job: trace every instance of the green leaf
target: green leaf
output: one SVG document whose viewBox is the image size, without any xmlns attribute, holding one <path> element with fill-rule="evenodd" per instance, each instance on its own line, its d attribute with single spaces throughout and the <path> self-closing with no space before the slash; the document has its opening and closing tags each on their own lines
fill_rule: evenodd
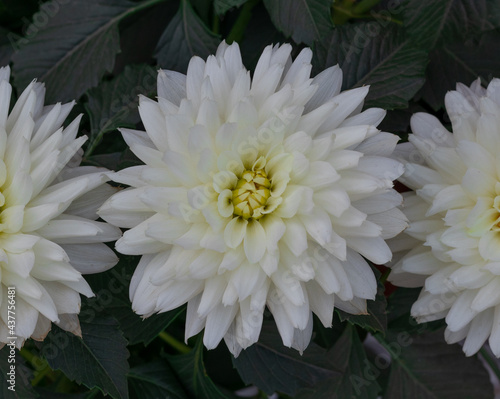
<svg viewBox="0 0 500 399">
<path fill-rule="evenodd" d="M 492 29 L 499 26 L 500 22 L 497 18 L 490 18 L 497 2 L 484 0 L 443 0 L 437 2 L 433 0 L 409 0 L 404 7 L 404 24 L 410 38 L 423 48 L 432 49 L 438 44 L 443 44 L 461 38 L 467 38 L 480 32 Z"/>
<path fill-rule="evenodd" d="M 232 8 L 235 7 L 239 7 L 248 1 L 249 0 L 214 0 L 214 9 L 217 14 L 218 15 L 222 16 L 223 15 Z"/>
<path fill-rule="evenodd" d="M 0 27 L 0 67 L 8 65 L 14 51 L 13 43 L 11 41 L 14 36 L 12 32 L 8 32 L 5 28 Z"/>
<path fill-rule="evenodd" d="M 301 388 L 314 386 L 323 380 L 340 375 L 335 363 L 331 362 L 326 350 L 311 342 L 302 355 L 294 349 L 284 347 L 280 336 L 273 322 L 264 322 L 258 342 L 244 350 L 240 354 L 233 362 L 244 382 L 248 384 L 254 384 L 270 395 L 277 390 L 293 397 Z"/>
<path fill-rule="evenodd" d="M 140 122 L 140 117 L 138 111 L 138 99 L 139 94 L 150 96 L 156 93 L 156 86 L 157 72 L 153 67 L 146 65 L 130 65 L 125 67 L 124 71 L 119 75 L 110 81 L 105 81 L 95 88 L 90 89 L 87 93 L 88 102 L 84 105 L 90 118 L 91 131 L 89 138 L 89 143 L 86 152 L 86 156 L 90 155 L 99 143 L 105 133 L 112 131 L 120 127 L 133 127 Z"/>
<path fill-rule="evenodd" d="M 129 370 L 127 359 L 129 355 L 127 348 L 127 342 L 120 331 L 118 322 L 112 316 L 98 316 L 87 321 L 80 320 L 83 339 L 61 329 L 54 325 L 50 333 L 41 345 L 41 352 L 48 362 L 51 368 L 63 370 L 67 377 L 90 388 L 97 387 L 103 392 L 117 399 L 128 399 L 128 390 L 126 376 Z"/>
<path fill-rule="evenodd" d="M 297 43 L 304 43 L 311 46 L 314 41 L 320 41 L 332 31 L 333 27 L 333 23 L 331 17 L 331 7 L 333 3 L 331 0 L 264 0 L 264 3 L 275 26 L 287 37 L 291 37 Z"/>
<path fill-rule="evenodd" d="M 319 383 L 313 387 L 301 390 L 296 397 L 298 399 L 337 399 L 352 398 L 377 399 L 380 388 L 375 379 L 370 379 L 366 376 L 373 376 L 374 372 L 374 367 L 368 360 L 362 344 L 356 331 L 352 326 L 348 326 L 333 348 L 327 353 L 331 363 L 336 365 L 342 372 L 342 373 Z"/>
<path fill-rule="evenodd" d="M 13 56 L 16 83 L 18 87 L 24 87 L 34 78 L 46 83 L 46 98 L 48 103 L 78 99 L 87 89 L 96 86 L 106 71 L 110 72 L 114 66 L 116 54 L 120 51 L 119 42 L 118 24 L 121 19 L 160 0 L 151 0 L 138 4 L 123 0 L 75 0 L 59 5 L 53 10 L 53 1 L 40 5 L 40 13 L 46 16 L 46 23 L 41 25 L 36 21 L 25 30 L 36 33 L 26 35 L 24 40 L 19 42 L 20 48 Z"/>
<path fill-rule="evenodd" d="M 155 55 L 162 68 L 185 72 L 192 56 L 197 56 L 205 58 L 212 54 L 214 54 L 220 41 L 219 37 L 213 34 L 203 23 L 196 14 L 187 0 L 182 0 L 178 11 L 163 33 L 160 39 L 156 49 Z"/>
<path fill-rule="evenodd" d="M 14 347 L 11 352 L 11 346 L 5 345 L 0 351 L 0 372 L 2 381 L 0 384 L 0 397 L 8 399 L 28 399 L 37 398 L 38 394 L 34 390 L 30 383 L 33 376 L 32 370 L 28 368 L 24 360 L 20 355 L 18 350 Z M 14 381 L 14 386 L 8 381 Z M 11 379 L 11 375 L 14 375 L 14 380 Z M 8 388 L 12 386 L 14 391 Z M 13 372 L 11 367 L 14 367 Z"/>
<path fill-rule="evenodd" d="M 373 332 L 380 332 L 385 333 L 387 326 L 387 316 L 386 312 L 387 302 L 384 293 L 385 289 L 384 284 L 379 281 L 380 272 L 376 272 L 378 283 L 378 289 L 376 297 L 374 301 L 370 300 L 367 300 L 367 307 L 368 315 L 355 315 L 347 313 L 337 309 L 336 310 L 339 314 L 341 321 L 348 321 L 351 323 L 358 325 L 364 329 Z"/>
<path fill-rule="evenodd" d="M 225 399 L 226 397 L 216 386 L 207 374 L 203 362 L 203 347 L 202 340 L 198 339 L 195 347 L 189 353 L 180 355 L 166 355 L 168 361 L 182 383 L 186 391 L 195 398 L 219 399 Z"/>
<path fill-rule="evenodd" d="M 154 398 L 184 399 L 188 396 L 180 384 L 168 363 L 164 361 L 155 361 L 132 368 L 128 375 L 131 399 Z"/>
<path fill-rule="evenodd" d="M 120 299 L 114 298 L 111 304 L 106 306 L 106 310 L 111 314 L 119 321 L 124 334 L 131 345 L 139 343 L 143 343 L 147 345 L 158 336 L 159 333 L 164 330 L 181 314 L 185 311 L 185 307 L 181 307 L 177 309 L 167 312 L 153 315 L 145 319 L 133 312 L 130 302 L 121 301 Z"/>
<path fill-rule="evenodd" d="M 469 85 L 480 76 L 483 84 L 487 84 L 492 78 L 498 76 L 500 69 L 500 52 L 497 51 L 498 42 L 500 39 L 500 30 L 495 30 L 482 35 L 479 40 L 475 40 L 467 43 L 457 42 L 450 44 L 445 47 L 437 49 L 430 54 L 430 61 L 427 73 L 427 80 L 422 90 L 422 98 L 436 111 L 444 105 L 444 98 L 447 91 L 456 89 L 456 83 L 461 83 Z"/>
<path fill-rule="evenodd" d="M 366 107 L 376 106 L 387 109 L 404 108 L 408 106 L 408 102 L 423 85 L 425 69 L 427 62 L 427 52 L 417 48 L 406 38 L 402 29 L 392 26 L 385 28 L 378 22 L 368 22 L 337 27 L 327 39 L 317 43 L 316 54 L 316 64 L 320 70 L 338 63 L 343 71 L 343 89 L 370 85 L 370 90 L 365 103 Z"/>
<path fill-rule="evenodd" d="M 411 336 L 406 332 L 388 334 L 387 339 L 377 335 L 376 337 L 391 355 L 392 359 L 389 379 L 383 399 L 452 399 L 461 398 L 482 399 L 490 398 L 494 396 L 488 373 L 476 357 L 465 357 L 459 345 L 448 345 L 443 338 L 443 330 L 435 332 Z"/>
</svg>

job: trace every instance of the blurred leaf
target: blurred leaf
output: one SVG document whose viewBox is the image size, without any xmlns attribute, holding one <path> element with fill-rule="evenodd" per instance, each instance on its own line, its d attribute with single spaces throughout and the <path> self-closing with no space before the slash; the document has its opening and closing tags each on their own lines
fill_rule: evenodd
<svg viewBox="0 0 500 399">
<path fill-rule="evenodd" d="M 456 88 L 456 83 L 461 83 L 469 85 L 477 78 L 481 76 L 482 84 L 486 84 L 494 77 L 499 76 L 500 66 L 500 53 L 498 50 L 498 44 L 500 40 L 500 29 L 483 34 L 479 40 L 471 40 L 466 43 L 456 42 L 445 47 L 434 50 L 430 55 L 430 61 L 427 72 L 427 80 L 421 92 L 423 98 L 435 111 L 443 106 L 446 92 Z"/>
<path fill-rule="evenodd" d="M 274 43 L 279 43 L 287 41 L 282 34 L 277 30 L 270 19 L 268 12 L 262 4 L 258 4 L 252 11 L 252 16 L 246 28 L 245 33 L 240 44 L 240 48 L 244 65 L 250 70 L 254 69 L 265 47 Z"/>
<path fill-rule="evenodd" d="M 168 361 L 180 380 L 186 391 L 195 398 L 219 399 L 225 399 L 226 397 L 216 386 L 207 374 L 203 362 L 203 347 L 202 340 L 198 339 L 196 345 L 189 353 L 180 355 L 166 355 Z"/>
<path fill-rule="evenodd" d="M 315 55 L 319 71 L 333 65 L 339 64 L 343 71 L 343 90 L 370 84 L 370 90 L 365 103 L 365 107 L 379 107 L 387 109 L 402 108 L 407 107 L 409 101 L 424 83 L 424 74 L 427 61 L 427 52 L 416 48 L 405 36 L 403 30 L 392 26 L 384 28 L 377 22 L 368 22 L 337 27 L 325 40 L 318 42 Z"/>
<path fill-rule="evenodd" d="M 8 65 L 12 56 L 14 49 L 8 38 L 12 38 L 12 33 L 1 27 L 0 28 L 0 67 Z"/>
<path fill-rule="evenodd" d="M 181 307 L 177 309 L 164 313 L 156 314 L 144 319 L 133 311 L 130 302 L 123 302 L 115 297 L 112 303 L 106 306 L 106 310 L 111 314 L 119 321 L 124 334 L 131 345 L 139 343 L 143 343 L 147 345 L 156 338 L 159 333 L 167 328 L 178 316 L 184 312 L 185 307 Z"/>
<path fill-rule="evenodd" d="M 409 0 L 404 7 L 404 16 L 405 24 L 409 37 L 424 48 L 433 49 L 437 43 L 449 42 L 461 38 L 465 38 L 483 31 L 493 29 L 500 26 L 500 21 L 496 18 L 490 18 L 496 6 L 498 8 L 498 2 L 494 1 L 480 0 L 444 0 L 440 1 L 428 0 Z"/>
<path fill-rule="evenodd" d="M 302 388 L 311 387 L 328 378 L 338 376 L 340 371 L 335 363 L 331 362 L 326 350 L 311 342 L 301 356 L 297 350 L 284 347 L 282 340 L 273 322 L 264 322 L 258 342 L 241 352 L 233 362 L 244 382 L 248 384 L 254 384 L 262 390 L 269 394 L 278 391 L 293 396 Z"/>
<path fill-rule="evenodd" d="M 353 398 L 376 399 L 380 390 L 379 386 L 375 379 L 370 379 L 374 372 L 374 367 L 368 360 L 362 344 L 355 329 L 352 326 L 348 326 L 333 348 L 328 353 L 329 361 L 340 369 L 342 373 L 319 383 L 310 388 L 302 389 L 296 397 L 298 399 L 338 399 Z"/>
<path fill-rule="evenodd" d="M 15 354 L 11 358 L 11 346 L 5 345 L 0 351 L 0 372 L 2 381 L 0 384 L 0 398 L 13 399 L 28 399 L 37 398 L 39 395 L 34 390 L 30 383 L 34 373 L 27 366 L 24 359 L 20 356 L 19 351 L 14 347 L 13 352 Z M 15 379 L 14 392 L 8 388 L 12 385 L 8 382 L 10 379 L 10 375 L 6 373 L 12 373 L 11 365 L 15 367 L 14 371 Z"/>
<path fill-rule="evenodd" d="M 213 0 L 188 0 L 198 15 L 205 24 L 208 24 L 210 21 L 211 12 L 213 5 Z"/>
<path fill-rule="evenodd" d="M 379 281 L 379 277 L 377 277 L 378 285 L 377 295 L 376 296 L 375 301 L 371 300 L 367 300 L 367 305 L 368 315 L 355 315 L 344 312 L 338 309 L 335 310 L 339 313 L 340 321 L 348 321 L 351 323 L 358 325 L 364 329 L 374 332 L 380 332 L 385 333 L 387 326 L 387 316 L 386 312 L 387 302 L 384 293 L 385 289 L 384 284 Z M 377 276 L 381 275 L 377 270 Z"/>
<path fill-rule="evenodd" d="M 383 399 L 438 399 L 455 399 L 460 398 L 485 399 L 494 397 L 492 386 L 487 372 L 477 357 L 465 357 L 459 345 L 448 345 L 443 338 L 443 330 L 435 332 L 412 336 L 405 332 L 389 334 L 386 341 L 379 335 L 375 336 L 383 346 L 388 350 L 392 358 L 389 380 Z"/>
<path fill-rule="evenodd" d="M 27 30 L 27 35 L 17 43 L 19 49 L 13 56 L 16 85 L 23 88 L 34 78 L 46 83 L 46 98 L 49 103 L 78 99 L 87 89 L 96 86 L 106 71 L 112 70 L 119 47 L 118 23 L 124 17 L 159 1 L 151 0 L 138 4 L 123 0 L 73 0 L 58 6 L 57 13 L 50 10 L 52 2 L 45 3 L 40 6 L 40 11 L 47 14 L 46 23 L 42 25 L 35 21 Z"/>
<path fill-rule="evenodd" d="M 155 398 L 185 399 L 187 396 L 169 365 L 164 361 L 155 361 L 132 368 L 128 375 L 131 399 Z"/>
<path fill-rule="evenodd" d="M 215 52 L 220 41 L 219 37 L 215 35 L 207 28 L 196 14 L 187 0 L 182 0 L 178 12 L 170 22 L 161 37 L 157 46 L 155 55 L 161 67 L 168 69 L 185 72 L 192 56 L 196 55 L 203 58 L 207 57 Z"/>
<path fill-rule="evenodd" d="M 87 321 L 80 320 L 83 339 L 61 329 L 54 324 L 50 333 L 41 345 L 41 352 L 53 369 L 60 369 L 71 379 L 90 388 L 97 387 L 116 399 L 128 399 L 128 390 L 126 376 L 129 370 L 128 361 L 129 353 L 126 347 L 127 343 L 119 329 L 119 323 L 112 316 L 97 316 Z"/>
<path fill-rule="evenodd" d="M 249 0 L 214 0 L 214 8 L 216 13 L 221 16 L 223 15 L 232 8 L 235 7 L 239 7 L 248 1 Z"/>
<path fill-rule="evenodd" d="M 287 37 L 291 37 L 297 43 L 304 43 L 311 46 L 314 41 L 322 41 L 333 29 L 333 23 L 331 17 L 331 7 L 333 3 L 331 0 L 264 0 L 264 3 L 275 26 Z"/>
<path fill-rule="evenodd" d="M 84 105 L 90 118 L 91 132 L 89 138 L 89 143 L 85 155 L 88 157 L 99 143 L 105 133 L 112 131 L 120 127 L 133 127 L 140 122 L 140 118 L 138 110 L 138 104 L 139 94 L 150 96 L 156 92 L 156 84 L 157 72 L 153 67 L 146 65 L 128 65 L 122 73 L 110 81 L 105 81 L 95 88 L 91 89 L 87 92 L 88 102 Z"/>
</svg>

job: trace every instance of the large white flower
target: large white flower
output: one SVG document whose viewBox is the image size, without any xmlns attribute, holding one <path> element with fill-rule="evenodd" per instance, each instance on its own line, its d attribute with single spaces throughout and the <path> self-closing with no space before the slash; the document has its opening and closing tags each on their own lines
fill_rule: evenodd
<svg viewBox="0 0 500 399">
<path fill-rule="evenodd" d="M 461 84 L 445 96 L 445 105 L 452 124 L 453 135 L 435 117 L 423 113 L 415 114 L 411 120 L 412 133 L 408 143 L 399 144 L 394 154 L 406 163 L 406 172 L 399 180 L 417 192 L 405 194 L 404 212 L 410 221 L 410 227 L 390 244 L 392 248 L 404 255 L 393 267 L 390 279 L 398 285 L 414 287 L 423 286 L 420 296 L 412 308 L 412 314 L 421 322 L 445 318 L 447 325 L 445 336 L 447 342 L 454 343 L 466 338 L 463 348 L 467 356 L 476 353 L 487 339 L 496 356 L 500 356 L 500 80 L 494 79 L 485 90 L 477 80 L 470 88 Z"/>
<path fill-rule="evenodd" d="M 391 259 L 391 252 L 384 240 L 400 232 L 406 225 L 406 218 L 397 208 L 402 198 L 392 188 L 392 181 L 403 172 L 403 165 L 389 158 L 399 138 L 374 128 L 386 115 L 382 109 L 369 109 L 360 113 L 368 86 L 340 93 L 342 71 L 335 66 L 310 79 L 312 52 L 305 48 L 292 63 L 290 45 L 267 47 L 261 56 L 252 78 L 242 64 L 239 47 L 222 43 L 215 55 L 205 61 L 195 56 L 189 64 L 187 75 L 169 71 L 158 72 L 158 102 L 141 96 L 139 109 L 146 132 L 122 129 L 122 133 L 130 148 L 145 164 L 120 171 L 114 175 L 113 180 L 132 186 L 110 198 L 99 211 L 100 217 L 118 226 L 130 228 L 116 244 L 117 250 L 125 254 L 143 255 L 131 282 L 130 293 L 133 309 L 145 316 L 175 308 L 187 302 L 186 339 L 205 328 L 204 341 L 207 348 L 214 348 L 223 337 L 234 355 L 258 340 L 265 306 L 272 312 L 284 344 L 303 350 L 310 341 L 313 311 L 325 326 L 331 326 L 334 305 L 351 313 L 366 313 L 366 299 L 374 299 L 377 287 L 373 271 L 361 255 L 376 263 L 384 263 Z"/>
<path fill-rule="evenodd" d="M 71 110 L 74 103 L 43 106 L 45 89 L 42 83 L 33 82 L 25 89 L 9 114 L 11 87 L 9 83 L 10 69 L 6 67 L 0 69 L 0 345 L 12 342 L 11 337 L 18 337 L 16 344 L 19 348 L 28 337 L 42 341 L 49 331 L 53 322 L 65 330 L 81 335 L 77 314 L 80 310 L 80 294 L 94 296 L 81 273 L 93 273 L 109 269 L 117 262 L 116 256 L 103 242 L 117 239 L 120 235 L 119 229 L 102 222 L 93 221 L 97 218 L 96 210 L 115 190 L 104 183 L 108 180 L 105 169 L 91 167 L 78 167 L 81 157 L 78 152 L 87 137 L 76 138 L 80 116 L 64 129 L 61 126 Z M 9 297 L 8 286 L 15 289 L 15 298 Z"/>
</svg>

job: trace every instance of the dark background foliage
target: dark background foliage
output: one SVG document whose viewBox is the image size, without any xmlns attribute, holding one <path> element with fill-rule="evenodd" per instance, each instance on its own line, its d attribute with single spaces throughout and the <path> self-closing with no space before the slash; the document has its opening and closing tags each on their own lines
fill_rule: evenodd
<svg viewBox="0 0 500 399">
<path fill-rule="evenodd" d="M 0 65 L 11 64 L 15 96 L 34 78 L 47 83 L 47 103 L 76 99 L 78 103 L 71 117 L 83 112 L 81 131 L 88 136 L 84 162 L 117 170 L 137 163 L 115 128 L 122 126 L 141 127 L 137 107 L 137 95 L 156 96 L 156 71 L 159 67 L 185 72 L 190 57 L 212 55 L 220 41 L 239 42 L 245 64 L 251 71 L 265 45 L 290 41 L 296 55 L 305 45 L 314 48 L 313 73 L 339 63 L 344 73 L 343 89 L 371 85 L 366 105 L 390 109 L 381 127 L 405 137 L 412 112 L 428 111 L 448 123 L 443 108 L 444 95 L 459 82 L 469 84 L 478 77 L 484 85 L 500 72 L 500 0 L 226 0 L 23 0 L 0 0 Z M 44 343 L 28 342 L 18 355 L 16 393 L 7 390 L 2 382 L 0 398 L 83 399 L 110 397 L 115 399 L 198 398 L 235 398 L 235 391 L 252 384 L 259 388 L 254 398 L 276 393 L 283 398 L 454 398 L 493 398 L 493 389 L 479 356 L 490 358 L 484 349 L 478 357 L 465 358 L 459 345 L 446 345 L 440 321 L 418 326 L 408 314 L 419 290 L 393 288 L 383 283 L 388 275 L 383 268 L 376 302 L 370 303 L 368 316 L 352 316 L 336 310 L 333 328 L 327 329 L 315 320 L 314 340 L 303 355 L 284 347 L 270 317 L 265 321 L 259 342 L 234 359 L 223 344 L 211 352 L 204 349 L 199 336 L 183 344 L 185 307 L 144 320 L 132 312 L 127 290 L 138 257 L 122 257 L 119 265 L 104 274 L 87 277 L 97 297 L 83 300 L 81 316 L 83 340 L 54 326 Z M 8 369 L 6 347 L 0 353 L 0 371 L 4 377 Z"/>
</svg>

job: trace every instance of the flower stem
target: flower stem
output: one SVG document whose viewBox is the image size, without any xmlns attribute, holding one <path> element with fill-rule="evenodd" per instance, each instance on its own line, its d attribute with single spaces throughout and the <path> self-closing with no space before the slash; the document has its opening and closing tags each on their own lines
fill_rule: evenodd
<svg viewBox="0 0 500 399">
<path fill-rule="evenodd" d="M 22 348 L 20 351 L 20 355 L 32 365 L 36 369 L 34 377 L 31 382 L 31 386 L 37 386 L 39 382 L 43 380 L 43 378 L 49 374 L 53 371 L 48 364 L 46 360 L 39 357 L 33 354 L 26 348 Z"/>
<path fill-rule="evenodd" d="M 489 352 L 483 347 L 482 347 L 479 352 L 488 365 L 491 369 L 492 371 L 498 379 L 500 382 L 500 369 L 496 361 L 491 356 Z"/>
<path fill-rule="evenodd" d="M 247 26 L 251 18 L 252 14 L 252 10 L 261 0 L 251 0 L 245 3 L 236 21 L 228 35 L 226 39 L 227 43 L 230 44 L 234 42 L 240 42 L 242 39 Z"/>
<path fill-rule="evenodd" d="M 180 353 L 185 354 L 190 352 L 192 348 L 179 341 L 175 338 L 169 334 L 164 331 L 159 333 L 159 337 L 173 348 L 175 349 Z"/>
</svg>

